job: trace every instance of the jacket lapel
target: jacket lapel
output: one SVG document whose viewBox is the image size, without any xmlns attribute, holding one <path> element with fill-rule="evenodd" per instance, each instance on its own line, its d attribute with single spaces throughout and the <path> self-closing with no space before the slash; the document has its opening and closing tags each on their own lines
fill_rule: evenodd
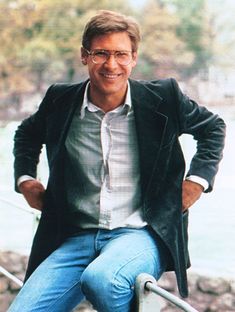
<svg viewBox="0 0 235 312">
<path fill-rule="evenodd" d="M 130 80 L 131 92 L 133 106 L 135 117 L 136 127 L 138 142 L 140 158 L 140 163 L 141 179 L 143 195 L 146 195 L 150 186 L 153 177 L 157 169 L 158 160 L 163 142 L 168 117 L 159 112 L 159 107 L 162 102 L 162 98 L 156 93 L 140 82 Z"/>
<path fill-rule="evenodd" d="M 54 194 L 57 205 L 58 215 L 61 219 L 63 215 L 62 211 L 64 210 L 66 200 L 65 195 L 64 188 L 65 190 L 64 180 L 65 156 L 65 141 L 68 134 L 69 129 L 73 117 L 75 112 L 82 104 L 86 83 L 87 82 L 73 86 L 71 90 L 66 90 L 66 92 L 60 92 L 58 97 L 54 99 L 54 103 L 56 112 L 52 115 L 55 122 L 54 127 L 58 128 L 60 135 L 57 145 L 55 150 L 53 159 L 50 159 L 51 165 L 50 164 L 51 170 L 48 184 L 53 195 Z M 60 87 L 63 88 L 63 86 Z"/>
<path fill-rule="evenodd" d="M 75 89 L 71 95 L 69 95 L 66 93 L 62 95 L 54 101 L 56 107 L 59 107 L 61 102 L 62 108 L 60 110 L 61 121 L 60 119 L 61 126 L 61 134 L 60 139 L 58 143 L 58 152 L 63 148 L 68 132 L 73 117 L 76 110 L 77 109 L 82 105 L 85 89 L 87 82 L 86 80 L 86 82 L 79 84 L 76 89 Z M 64 105 L 64 103 L 68 103 L 68 105 Z"/>
</svg>

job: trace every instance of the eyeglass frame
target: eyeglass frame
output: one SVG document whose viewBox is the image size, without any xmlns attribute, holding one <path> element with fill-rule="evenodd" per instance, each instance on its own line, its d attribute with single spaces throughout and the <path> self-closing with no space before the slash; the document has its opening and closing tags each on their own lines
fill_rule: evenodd
<svg viewBox="0 0 235 312">
<path fill-rule="evenodd" d="M 107 62 L 112 54 L 114 57 L 117 63 L 122 66 L 127 66 L 131 63 L 133 59 L 133 55 L 134 51 L 122 50 L 113 50 L 99 49 L 95 49 L 90 51 L 87 49 L 83 47 L 84 51 L 89 55 L 91 56 L 91 59 L 93 63 L 97 65 L 101 65 Z M 132 56 L 129 63 L 125 64 L 120 64 L 116 58 L 116 53 L 118 53 L 119 52 L 126 52 L 131 53 L 131 57 Z M 98 63 L 94 61 L 94 52 L 97 52 L 95 51 L 105 52 L 107 53 L 107 57 L 105 61 L 101 63 L 98 62 Z"/>
</svg>

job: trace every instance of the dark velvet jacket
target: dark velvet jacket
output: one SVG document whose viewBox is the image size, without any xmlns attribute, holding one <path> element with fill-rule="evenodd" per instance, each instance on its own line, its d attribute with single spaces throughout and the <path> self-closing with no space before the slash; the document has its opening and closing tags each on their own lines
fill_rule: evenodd
<svg viewBox="0 0 235 312">
<path fill-rule="evenodd" d="M 181 134 L 186 133 L 191 134 L 197 142 L 197 151 L 193 158 L 187 175 L 196 175 L 206 179 L 209 183 L 208 191 L 212 190 L 214 179 L 218 169 L 218 164 L 221 159 L 224 142 L 225 128 L 223 120 L 188 98 L 180 90 L 174 78 L 149 82 L 130 80 L 131 96 L 135 117 L 140 159 L 140 167 L 144 218 L 168 248 L 169 253 L 168 270 L 175 270 L 180 294 L 184 297 L 188 295 L 186 269 L 190 265 L 187 244 L 187 238 L 188 212 L 182 214 L 182 184 L 185 174 L 185 163 L 182 151 L 178 139 Z M 45 143 L 50 171 L 41 219 L 34 240 L 30 257 L 26 278 L 30 275 L 37 266 L 54 250 L 60 245 L 64 238 L 65 227 L 64 220 L 66 209 L 64 170 L 66 163 L 65 142 L 74 112 L 79 106 L 81 108 L 86 82 L 78 84 L 56 84 L 49 88 L 37 112 L 23 121 L 16 132 L 14 149 L 15 161 L 15 180 L 26 174 L 35 177 L 41 149 Z"/>
</svg>

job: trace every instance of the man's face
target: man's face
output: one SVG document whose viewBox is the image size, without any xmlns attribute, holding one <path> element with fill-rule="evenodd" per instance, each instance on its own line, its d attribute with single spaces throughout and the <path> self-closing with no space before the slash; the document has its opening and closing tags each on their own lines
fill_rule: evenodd
<svg viewBox="0 0 235 312">
<path fill-rule="evenodd" d="M 90 91 L 91 99 L 93 100 L 97 97 L 101 98 L 105 96 L 113 95 L 117 98 L 122 98 L 125 94 L 127 86 L 127 80 L 131 73 L 133 68 L 136 64 L 137 53 L 132 53 L 132 58 L 130 64 L 126 65 L 120 65 L 115 58 L 114 55 L 110 55 L 109 59 L 102 64 L 95 64 L 92 60 L 92 56 L 90 55 L 82 48 L 82 60 L 83 64 L 88 65 L 88 70 L 90 78 Z M 95 37 L 92 41 L 90 51 L 97 50 L 122 51 L 132 51 L 131 40 L 126 32 L 119 32 L 115 33 L 112 33 Z"/>
</svg>

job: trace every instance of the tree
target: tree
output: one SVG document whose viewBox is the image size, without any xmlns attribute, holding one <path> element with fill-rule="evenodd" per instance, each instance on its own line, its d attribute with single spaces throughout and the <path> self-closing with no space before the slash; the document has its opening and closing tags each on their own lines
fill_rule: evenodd
<svg viewBox="0 0 235 312">
<path fill-rule="evenodd" d="M 41 91 L 44 85 L 47 85 L 52 82 L 61 80 L 70 82 L 78 79 L 82 76 L 84 71 L 79 59 L 82 31 L 87 20 L 97 9 L 112 9 L 127 13 L 129 8 L 124 0 L 116 0 L 114 3 L 106 0 L 95 1 L 93 0 L 28 0 L 0 0 L 0 7 L 1 14 L 0 27 L 0 36 L 2 45 L 0 52 L 0 75 L 1 79 L 0 94 L 0 98 L 7 104 L 7 99 L 14 100 L 17 96 L 17 102 L 20 103 L 22 95 L 33 91 Z"/>
<path fill-rule="evenodd" d="M 173 12 L 178 16 L 179 22 L 176 28 L 177 34 L 181 40 L 185 43 L 187 50 L 195 56 L 192 63 L 190 66 L 183 68 L 184 76 L 186 77 L 194 75 L 203 69 L 207 68 L 212 57 L 211 42 L 211 38 L 213 31 L 210 24 L 208 16 L 208 12 L 206 4 L 206 0 L 195 0 L 191 1 L 185 0 L 162 0 L 161 2 Z"/>
<path fill-rule="evenodd" d="M 39 31 L 38 35 L 44 40 L 52 42 L 56 46 L 58 59 L 56 60 L 62 59 L 64 64 L 65 71 L 63 74 L 65 80 L 72 81 L 77 78 L 78 69 L 81 71 L 79 59 L 81 43 L 81 36 L 84 26 L 90 16 L 91 17 L 98 9 L 109 9 L 128 12 L 128 8 L 123 0 L 118 0 L 114 2 L 115 3 L 105 0 L 96 1 L 92 0 L 83 1 L 81 0 L 42 0 L 36 5 L 37 17 L 38 15 L 37 28 Z"/>
<path fill-rule="evenodd" d="M 21 94 L 32 87 L 31 83 L 27 78 L 25 69 L 20 62 L 19 55 L 20 50 L 24 47 L 27 31 L 31 26 L 32 20 L 30 14 L 31 11 L 29 7 L 23 6 L 21 9 L 20 15 L 16 3 L 12 1 L 2 0 L 0 4 L 1 17 L 0 24 L 1 52 L 0 57 L 0 75 L 1 79 L 0 94 L 0 98 L 4 98 L 10 95 L 14 97 L 16 105 L 21 103 Z"/>
<path fill-rule="evenodd" d="M 209 17 L 209 21 L 213 30 L 211 42 L 211 48 L 213 52 L 213 57 L 211 63 L 213 65 L 219 66 L 222 69 L 226 71 L 234 71 L 235 47 L 235 38 L 234 34 L 235 24 L 234 14 L 235 6 L 235 2 L 232 0 L 218 0 L 216 1 L 208 0 L 208 9 L 210 13 Z"/>
<path fill-rule="evenodd" d="M 186 45 L 182 39 L 178 35 L 176 30 L 179 24 L 179 20 L 176 15 L 172 14 L 166 7 L 156 1 L 151 1 L 146 5 L 139 18 L 141 18 L 142 34 L 142 42 L 140 50 L 140 60 L 139 58 L 140 67 L 146 78 L 161 77 L 172 75 L 177 76 L 177 73 L 181 67 L 186 67 L 192 63 L 194 55 L 186 49 Z M 145 72 L 143 72 L 144 68 Z"/>
</svg>

